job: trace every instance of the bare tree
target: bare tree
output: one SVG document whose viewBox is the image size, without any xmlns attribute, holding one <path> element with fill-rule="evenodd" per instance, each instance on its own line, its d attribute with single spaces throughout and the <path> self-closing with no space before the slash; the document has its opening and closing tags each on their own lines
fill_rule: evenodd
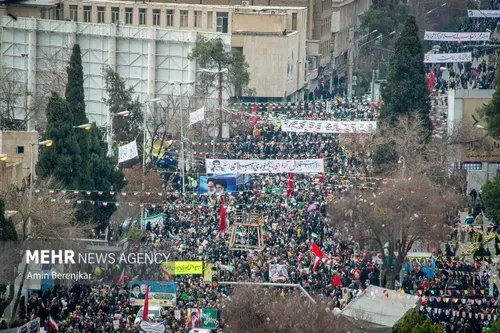
<svg viewBox="0 0 500 333">
<path fill-rule="evenodd" d="M 222 320 L 228 333 L 236 332 L 240 333 L 268 333 L 281 332 L 300 333 L 345 332 L 349 329 L 354 329 L 353 325 L 334 314 L 332 305 L 322 301 L 313 304 L 305 297 L 297 293 L 281 294 L 281 290 L 270 288 L 237 287 L 232 290 L 230 298 L 224 301 L 224 306 L 222 312 Z M 370 332 L 360 325 L 362 332 Z"/>
<path fill-rule="evenodd" d="M 456 209 L 460 205 L 461 197 L 447 187 L 436 186 L 429 178 L 422 174 L 410 173 L 405 175 L 398 174 L 391 179 L 381 184 L 378 189 L 372 192 L 352 191 L 342 198 L 338 204 L 329 207 L 329 213 L 332 223 L 341 228 L 346 228 L 354 233 L 363 230 L 365 241 L 372 241 L 377 252 L 382 254 L 383 266 L 387 283 L 386 288 L 393 288 L 395 279 L 401 270 L 403 263 L 408 252 L 417 240 L 441 241 L 449 233 L 447 213 Z"/>
</svg>

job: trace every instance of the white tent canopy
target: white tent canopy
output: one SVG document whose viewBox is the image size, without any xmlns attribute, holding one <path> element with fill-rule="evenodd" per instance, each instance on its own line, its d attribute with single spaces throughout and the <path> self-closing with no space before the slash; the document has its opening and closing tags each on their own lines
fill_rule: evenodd
<svg viewBox="0 0 500 333">
<path fill-rule="evenodd" d="M 420 302 L 420 298 L 392 290 L 381 288 L 374 286 L 370 286 L 361 294 L 350 302 L 346 308 L 341 311 L 341 315 L 350 321 L 356 321 L 356 327 L 363 326 L 362 332 L 392 333 L 395 325 L 407 312 L 414 308 L 419 306 Z"/>
</svg>

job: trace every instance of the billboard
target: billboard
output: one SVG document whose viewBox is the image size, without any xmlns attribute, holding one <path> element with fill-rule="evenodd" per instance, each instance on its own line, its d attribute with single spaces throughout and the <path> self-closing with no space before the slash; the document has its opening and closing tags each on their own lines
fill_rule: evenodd
<svg viewBox="0 0 500 333">
<path fill-rule="evenodd" d="M 130 304 L 134 306 L 143 306 L 146 294 L 146 291 L 149 285 L 149 305 L 166 306 L 175 306 L 176 304 L 177 283 L 173 282 L 161 282 L 139 281 L 132 281 L 130 291 Z"/>
<path fill-rule="evenodd" d="M 215 176 L 200 176 L 199 189 L 199 194 L 204 194 L 206 193 L 211 195 L 216 194 L 230 193 L 235 196 L 237 189 L 236 185 L 237 176 L 234 174 L 220 174 Z"/>
</svg>

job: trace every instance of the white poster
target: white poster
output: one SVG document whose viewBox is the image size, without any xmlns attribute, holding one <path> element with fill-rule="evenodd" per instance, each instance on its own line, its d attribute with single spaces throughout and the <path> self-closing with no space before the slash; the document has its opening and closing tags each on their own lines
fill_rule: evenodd
<svg viewBox="0 0 500 333">
<path fill-rule="evenodd" d="M 166 329 L 165 324 L 163 323 L 154 323 L 150 322 L 142 321 L 140 325 L 140 329 L 141 333 L 164 333 Z"/>
<path fill-rule="evenodd" d="M 426 31 L 424 35 L 424 40 L 435 41 L 455 41 L 459 42 L 466 41 L 488 41 L 490 37 L 490 32 L 476 32 L 478 33 L 470 32 L 442 32 Z"/>
<path fill-rule="evenodd" d="M 284 132 L 317 133 L 374 133 L 376 130 L 376 121 L 328 121 L 306 120 L 283 120 L 281 123 L 281 130 Z"/>
<path fill-rule="evenodd" d="M 288 280 L 288 271 L 286 265 L 275 264 L 271 264 L 270 267 L 269 275 L 271 279 L 272 282 L 283 282 Z"/>
<path fill-rule="evenodd" d="M 431 54 L 429 53 L 424 55 L 424 63 L 450 63 L 467 62 L 471 62 L 472 60 L 472 56 L 470 52 L 466 53 L 459 53 L 437 54 Z"/>
<path fill-rule="evenodd" d="M 496 18 L 500 17 L 500 10 L 468 10 L 468 17 L 471 18 Z"/>
<path fill-rule="evenodd" d="M 223 174 L 227 173 L 246 174 L 284 173 L 288 173 L 292 172 L 297 173 L 320 173 L 324 172 L 324 159 L 288 160 L 240 160 L 218 159 L 206 159 L 206 172 L 209 174 Z"/>
<path fill-rule="evenodd" d="M 190 126 L 203 120 L 204 120 L 204 107 L 201 108 L 191 113 L 190 114 L 190 120 L 189 124 Z"/>
<path fill-rule="evenodd" d="M 138 153 L 136 141 L 134 139 L 134 141 L 127 144 L 119 147 L 119 161 L 117 162 L 121 163 L 137 157 L 138 157 Z"/>
</svg>

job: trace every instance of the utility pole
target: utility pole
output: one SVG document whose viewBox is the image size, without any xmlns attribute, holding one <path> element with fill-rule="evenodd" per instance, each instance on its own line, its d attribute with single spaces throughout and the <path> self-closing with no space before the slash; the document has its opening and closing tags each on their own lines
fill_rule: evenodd
<svg viewBox="0 0 500 333">
<path fill-rule="evenodd" d="M 375 94 L 375 82 L 376 70 L 372 70 L 372 74 L 371 91 L 371 102 L 374 102 Z"/>
<path fill-rule="evenodd" d="M 354 56 L 354 29 L 350 27 L 349 32 L 349 39 L 348 60 L 348 68 L 347 89 L 347 97 L 350 98 L 352 97 L 352 82 L 353 78 Z"/>
</svg>

